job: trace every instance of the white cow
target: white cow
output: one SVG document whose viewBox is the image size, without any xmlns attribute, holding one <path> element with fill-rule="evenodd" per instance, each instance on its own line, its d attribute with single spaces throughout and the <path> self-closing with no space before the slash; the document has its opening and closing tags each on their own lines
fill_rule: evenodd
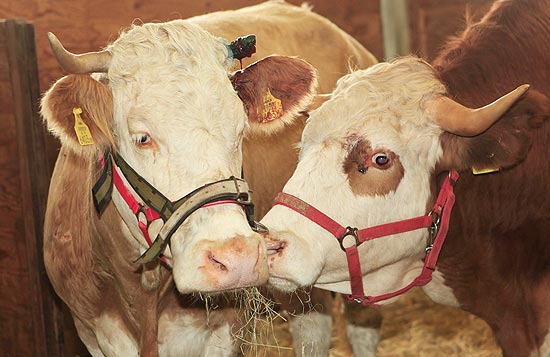
<svg viewBox="0 0 550 357">
<path fill-rule="evenodd" d="M 365 305 L 389 303 L 413 286 L 425 286 L 425 291 L 437 302 L 461 307 L 482 317 L 492 326 L 506 356 L 548 356 L 548 299 L 549 295 L 547 214 L 548 184 L 548 125 L 535 134 L 532 129 L 540 126 L 544 118 L 550 117 L 547 97 L 538 93 L 523 96 L 530 85 L 517 86 L 527 80 L 536 82 L 548 94 L 548 84 L 536 70 L 531 73 L 521 67 L 486 63 L 480 54 L 476 68 L 484 68 L 474 75 L 467 61 L 461 76 L 452 74 L 459 66 L 449 66 L 445 75 L 455 90 L 469 78 L 488 78 L 507 69 L 507 78 L 495 77 L 495 83 L 516 89 L 504 95 L 486 83 L 487 91 L 480 94 L 497 100 L 479 109 L 469 109 L 451 99 L 437 72 L 427 63 L 413 56 L 378 65 L 343 76 L 329 100 L 312 113 L 303 133 L 299 162 L 295 172 L 262 221 L 270 230 L 269 250 L 270 284 L 286 292 L 309 285 L 349 295 L 349 299 Z M 458 177 L 456 170 L 490 169 L 503 169 L 483 182 L 464 172 L 465 179 L 457 181 L 459 212 L 450 219 L 455 197 L 452 188 Z M 459 95 L 478 97 L 477 89 L 461 89 Z M 450 226 L 453 238 L 442 245 Z M 440 251 L 444 253 L 430 284 Z M 526 56 L 525 63 L 538 56 Z M 451 61 L 458 57 L 449 51 Z"/>
<path fill-rule="evenodd" d="M 254 231 L 248 185 L 240 179 L 241 170 L 256 191 L 262 215 L 298 160 L 293 145 L 297 141 L 304 123 L 296 115 L 312 101 L 317 85 L 325 92 L 331 89 L 337 78 L 348 71 L 349 66 L 366 67 L 375 61 L 371 54 L 341 29 L 307 9 L 275 1 L 239 10 L 210 14 L 191 19 L 133 26 L 103 51 L 76 56 L 66 51 L 54 35 L 49 35 L 53 50 L 63 68 L 72 74 L 62 78 L 50 88 L 42 100 L 42 114 L 52 132 L 60 139 L 62 146 L 51 182 L 45 227 L 44 250 L 46 268 L 55 291 L 71 309 L 80 337 L 94 356 L 171 355 L 229 355 L 237 351 L 230 331 L 239 327 L 233 310 L 219 308 L 206 319 L 204 305 L 185 293 L 226 291 L 266 283 L 268 276 L 266 249 L 262 237 Z M 230 45 L 230 39 L 251 33 L 256 34 L 258 61 L 233 74 L 234 60 L 242 52 L 253 52 L 248 36 Z M 318 79 L 314 66 L 301 59 L 282 55 L 302 56 L 324 72 Z M 328 348 L 327 330 L 322 332 L 320 350 Z M 250 138 L 241 151 L 245 134 Z M 145 252 L 137 265 L 133 262 Z M 266 139 L 269 132 L 275 139 Z"/>
</svg>

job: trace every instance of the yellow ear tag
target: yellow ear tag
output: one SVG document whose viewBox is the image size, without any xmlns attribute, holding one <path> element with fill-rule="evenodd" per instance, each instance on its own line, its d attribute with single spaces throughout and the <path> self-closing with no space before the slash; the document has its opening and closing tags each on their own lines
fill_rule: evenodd
<svg viewBox="0 0 550 357">
<path fill-rule="evenodd" d="M 490 173 L 497 172 L 501 169 L 499 168 L 493 168 L 477 169 L 473 167 L 472 168 L 472 173 L 475 175 L 479 175 L 486 174 Z"/>
<path fill-rule="evenodd" d="M 91 145 L 95 143 L 94 142 L 90 131 L 88 127 L 82 119 L 80 115 L 82 112 L 82 108 L 73 108 L 73 112 L 75 121 L 74 129 L 77 136 L 79 142 L 81 146 Z"/>
<path fill-rule="evenodd" d="M 263 107 L 262 114 L 261 123 L 269 122 L 279 118 L 283 115 L 283 108 L 281 100 L 273 96 L 268 88 L 266 93 L 263 98 Z"/>
</svg>

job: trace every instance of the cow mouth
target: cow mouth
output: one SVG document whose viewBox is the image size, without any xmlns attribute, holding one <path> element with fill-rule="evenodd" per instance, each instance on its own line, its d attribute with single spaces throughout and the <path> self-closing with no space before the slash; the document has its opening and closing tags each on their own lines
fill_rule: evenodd
<svg viewBox="0 0 550 357">
<path fill-rule="evenodd" d="M 282 241 L 278 241 L 266 240 L 266 244 L 267 252 L 268 256 L 272 256 L 276 254 L 278 254 L 282 252 L 286 245 L 286 243 Z"/>
</svg>

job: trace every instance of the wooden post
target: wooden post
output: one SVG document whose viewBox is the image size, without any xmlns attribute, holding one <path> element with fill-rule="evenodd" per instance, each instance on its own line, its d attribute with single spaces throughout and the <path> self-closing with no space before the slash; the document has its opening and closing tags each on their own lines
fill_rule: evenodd
<svg viewBox="0 0 550 357">
<path fill-rule="evenodd" d="M 380 10 L 382 22 L 382 28 L 384 48 L 384 60 L 391 60 L 396 57 L 410 54 L 409 31 L 407 9 L 407 0 L 380 0 Z"/>
<path fill-rule="evenodd" d="M 0 356 L 61 356 L 61 336 L 58 321 L 58 306 L 46 275 L 43 261 L 42 246 L 43 223 L 51 168 L 46 152 L 46 132 L 38 113 L 39 87 L 33 25 L 20 20 L 0 20 L 0 210 L 1 214 L 0 229 L 0 302 Z"/>
</svg>

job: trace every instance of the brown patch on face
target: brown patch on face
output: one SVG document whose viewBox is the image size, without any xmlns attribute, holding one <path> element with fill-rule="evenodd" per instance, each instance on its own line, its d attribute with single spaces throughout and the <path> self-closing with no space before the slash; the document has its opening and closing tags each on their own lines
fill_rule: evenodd
<svg viewBox="0 0 550 357">
<path fill-rule="evenodd" d="M 366 196 L 385 195 L 396 190 L 404 175 L 404 169 L 399 159 L 399 156 L 390 150 L 382 148 L 373 149 L 368 141 L 364 140 L 360 140 L 353 148 L 343 163 L 343 170 L 348 175 L 348 179 L 352 192 L 357 195 Z"/>
</svg>

